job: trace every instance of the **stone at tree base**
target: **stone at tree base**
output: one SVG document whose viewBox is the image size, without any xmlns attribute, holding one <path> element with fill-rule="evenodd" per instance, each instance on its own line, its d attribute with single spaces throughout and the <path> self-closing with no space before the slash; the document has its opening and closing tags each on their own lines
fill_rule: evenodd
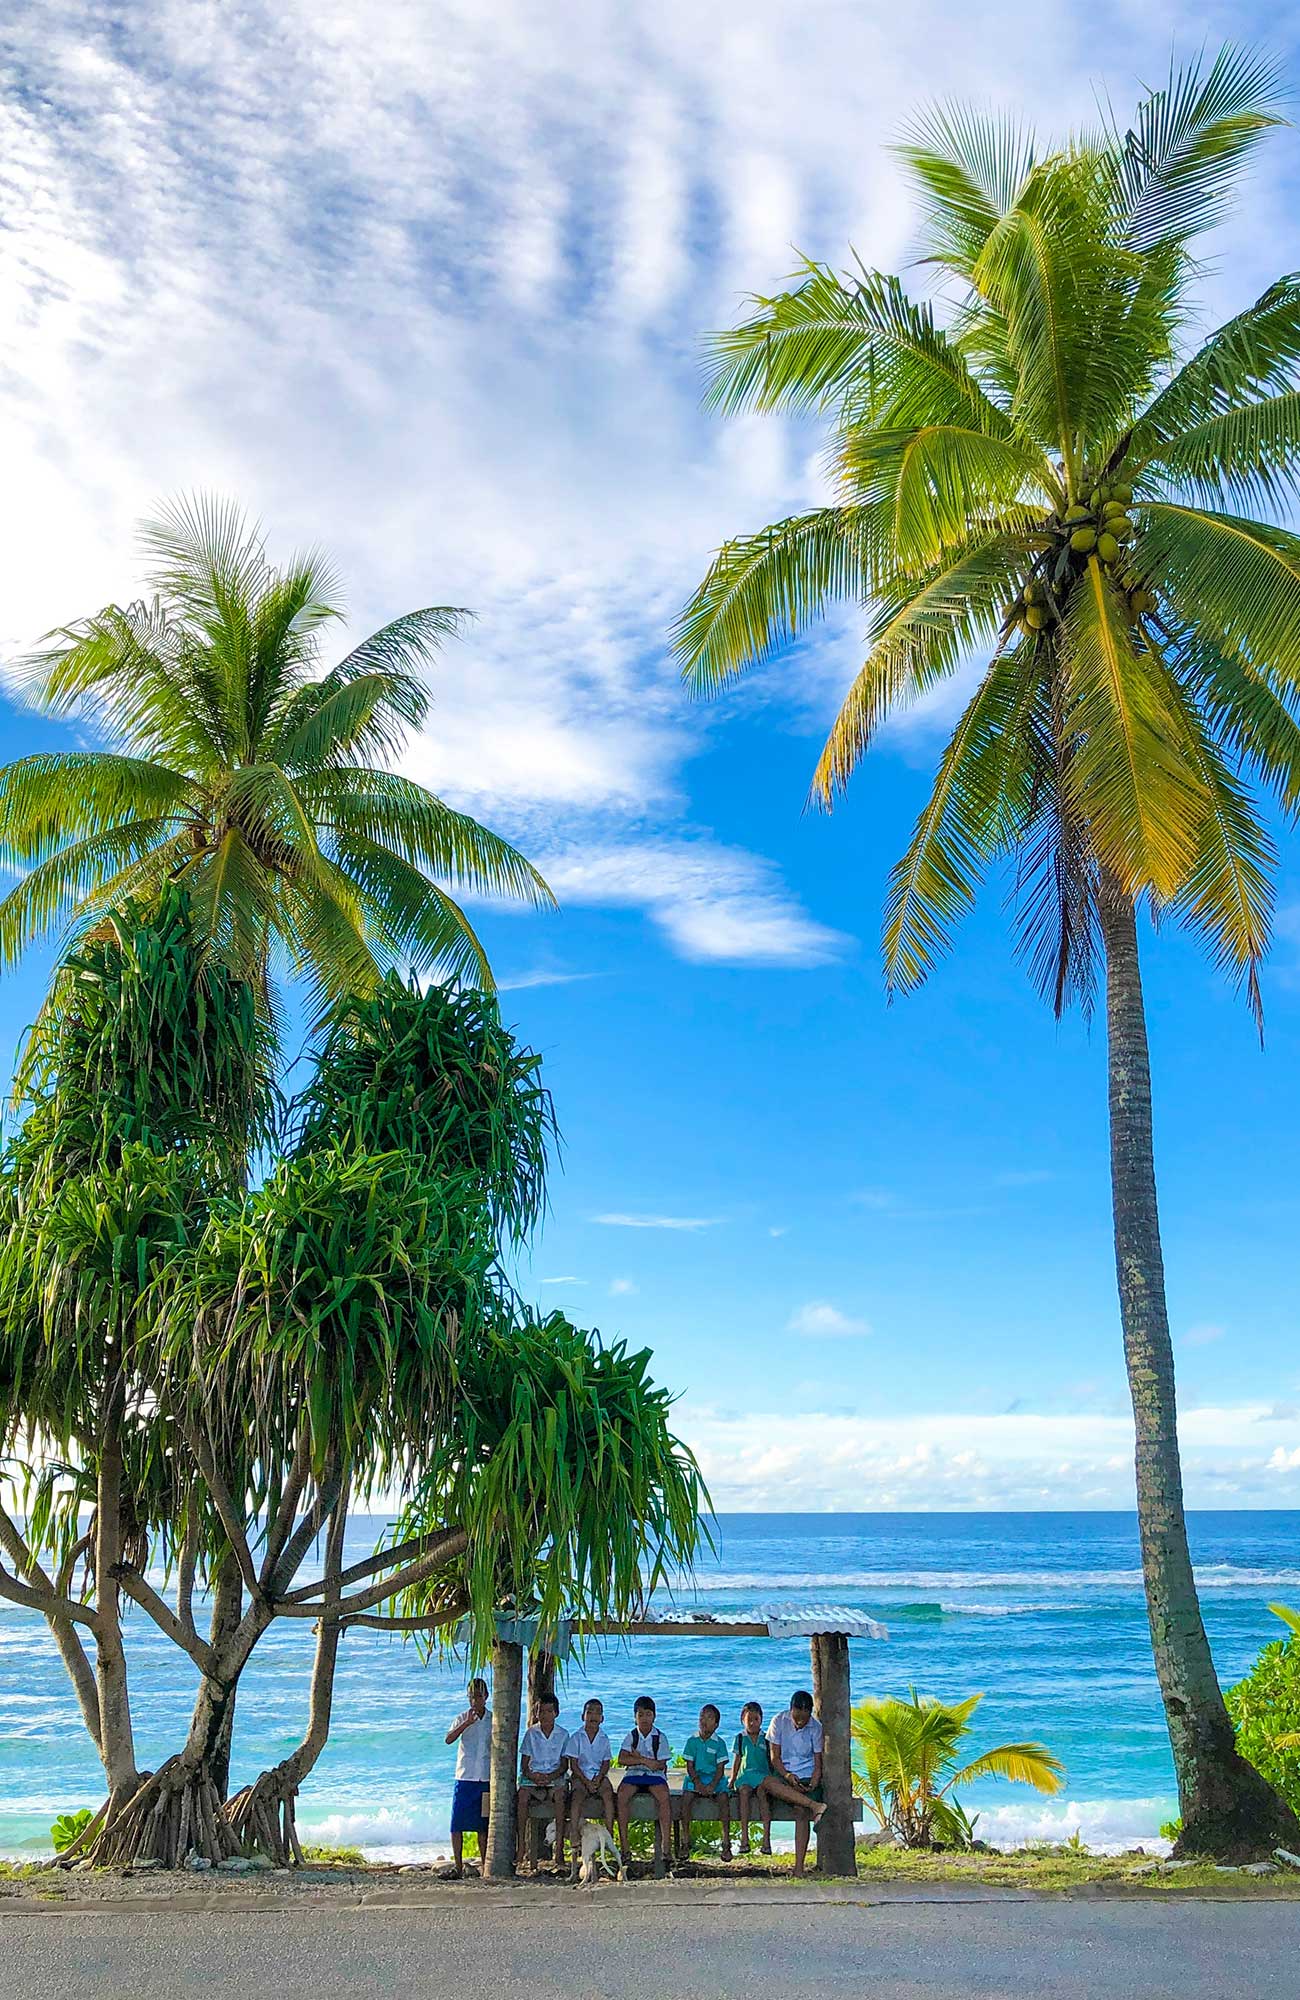
<svg viewBox="0 0 1300 2000">
<path fill-rule="evenodd" d="M 1246 1864 L 1242 1872 L 1254 1875 L 1265 1875 L 1278 1872 L 1277 1864 L 1269 1859 Z"/>
<path fill-rule="evenodd" d="M 191 1849 L 186 1858 L 184 1866 L 188 1871 L 197 1873 L 211 1871 L 212 1863 L 205 1857 L 199 1854 L 196 1849 Z"/>
<path fill-rule="evenodd" d="M 219 1871 L 233 1874 L 251 1872 L 254 1865 L 250 1859 L 241 1855 L 225 1857 L 217 1863 L 217 1867 Z"/>
</svg>

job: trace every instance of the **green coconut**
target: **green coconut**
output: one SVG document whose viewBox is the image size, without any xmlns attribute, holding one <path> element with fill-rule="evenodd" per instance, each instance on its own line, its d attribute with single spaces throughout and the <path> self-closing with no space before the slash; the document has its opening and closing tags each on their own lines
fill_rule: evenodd
<svg viewBox="0 0 1300 2000">
<path fill-rule="evenodd" d="M 1088 519 L 1090 512 L 1088 507 L 1080 503 L 1075 503 L 1068 508 L 1064 517 L 1067 524 L 1074 523 Z"/>
<path fill-rule="evenodd" d="M 1127 505 L 1133 498 L 1133 488 L 1127 484 L 1119 484 L 1110 489 L 1114 499 Z"/>
<path fill-rule="evenodd" d="M 1124 504 L 1117 499 L 1112 499 L 1105 502 L 1102 509 L 1102 514 L 1104 519 L 1122 516 L 1125 512 Z"/>
<path fill-rule="evenodd" d="M 1097 538 L 1096 547 L 1097 553 L 1103 563 L 1110 564 L 1117 560 L 1120 550 L 1118 541 L 1114 535 L 1108 532 L 1104 532 Z"/>
<path fill-rule="evenodd" d="M 1070 538 L 1070 548 L 1079 553 L 1088 553 L 1096 546 L 1097 538 L 1095 529 L 1090 526 L 1076 529 Z"/>
<path fill-rule="evenodd" d="M 1044 587 L 1041 581 L 1037 579 L 1033 579 L 1026 583 L 1024 590 L 1024 599 L 1027 604 L 1032 604 L 1043 601 Z"/>
<path fill-rule="evenodd" d="M 1100 508 L 1103 503 L 1103 495 L 1102 491 L 1099 487 L 1091 493 L 1089 500 L 1090 507 L 1094 513 Z"/>
<path fill-rule="evenodd" d="M 1105 524 L 1109 532 L 1119 540 L 1124 541 L 1131 537 L 1134 531 L 1134 525 L 1132 521 L 1127 515 L 1122 514 L 1116 517 L 1109 518 Z"/>
<path fill-rule="evenodd" d="M 1031 631 L 1041 630 L 1048 622 L 1048 612 L 1045 606 L 1038 604 L 1032 604 L 1027 610 L 1025 616 L 1025 623 Z"/>
</svg>

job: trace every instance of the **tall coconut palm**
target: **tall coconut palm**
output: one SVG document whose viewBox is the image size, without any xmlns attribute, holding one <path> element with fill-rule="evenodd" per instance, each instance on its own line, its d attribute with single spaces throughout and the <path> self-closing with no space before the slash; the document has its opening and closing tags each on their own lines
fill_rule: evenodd
<svg viewBox="0 0 1300 2000">
<path fill-rule="evenodd" d="M 900 154 L 918 189 L 943 308 L 910 298 L 897 278 L 859 268 L 843 279 L 818 264 L 711 344 L 712 405 L 818 414 L 829 424 L 835 502 L 725 544 L 681 618 L 676 635 L 688 683 L 707 693 L 792 640 L 836 599 L 862 607 L 869 642 L 815 771 L 814 797 L 830 806 L 891 714 L 946 679 L 979 669 L 887 898 L 883 955 L 892 990 L 922 982 L 992 863 L 1012 862 L 1019 946 L 1055 1008 L 1087 1001 L 1104 962 L 1116 1264 L 1136 1431 L 1137 1494 L 1147 1600 L 1189 1848 L 1226 1852 L 1269 1838 L 1290 1813 L 1236 1753 L 1201 1620 L 1186 1537 L 1154 1167 L 1148 1050 L 1138 961 L 1138 911 L 1167 912 L 1192 927 L 1259 1008 L 1258 966 L 1269 939 L 1273 850 L 1254 786 L 1271 787 L 1288 810 L 1300 802 L 1300 540 L 1268 518 L 1300 472 L 1300 276 L 1287 276 L 1188 354 L 1194 238 L 1223 217 L 1235 174 L 1275 115 L 1276 79 L 1268 65 L 1231 48 L 1144 98 L 1131 131 L 1103 130 L 1043 154 L 1022 130 L 953 107 L 934 109 L 908 134 Z"/>
<path fill-rule="evenodd" d="M 491 986 L 491 972 L 474 930 L 442 882 L 541 904 L 552 900 L 542 878 L 510 844 L 387 766 L 430 709 L 425 668 L 441 642 L 459 632 L 468 614 L 443 606 L 411 611 L 379 629 L 326 671 L 319 658 L 322 636 L 341 616 L 338 583 L 319 551 L 296 554 L 282 569 L 270 564 L 260 532 L 228 503 L 201 497 L 172 504 L 141 532 L 151 565 L 147 596 L 125 606 L 112 604 L 53 633 L 20 671 L 20 685 L 39 710 L 86 724 L 107 746 L 25 756 L 0 770 L 0 859 L 21 874 L 0 905 L 0 965 L 11 963 L 36 937 L 57 926 L 74 938 L 173 879 L 186 885 L 195 928 L 230 972 L 261 985 L 277 956 L 309 980 L 323 1001 L 372 988 L 382 967 L 397 962 Z"/>
</svg>

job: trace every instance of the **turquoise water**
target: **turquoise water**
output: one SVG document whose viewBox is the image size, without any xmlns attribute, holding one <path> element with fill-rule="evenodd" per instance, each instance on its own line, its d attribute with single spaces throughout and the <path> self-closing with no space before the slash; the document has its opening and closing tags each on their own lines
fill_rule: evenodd
<svg viewBox="0 0 1300 2000">
<path fill-rule="evenodd" d="M 986 1838 L 1006 1840 L 1074 1832 L 1099 1846 L 1152 1838 L 1175 1807 L 1168 1749 L 1150 1658 L 1133 1516 L 1092 1514 L 728 1516 L 718 1522 L 719 1549 L 675 1604 L 733 1617 L 764 1605 L 841 1604 L 866 1608 L 889 1627 L 888 1643 L 852 1642 L 854 1694 L 918 1689 L 951 1698 L 984 1689 L 973 1747 L 1013 1738 L 1039 1738 L 1067 1765 L 1067 1790 L 1052 1802 L 1018 1787 L 982 1786 L 970 1793 Z M 395 1856 L 440 1851 L 445 1844 L 453 1757 L 441 1740 L 462 1699 L 463 1669 L 422 1663 L 414 1648 L 374 1633 L 352 1632 L 343 1641 L 331 1740 L 300 1801 L 300 1823 L 315 1834 Z M 0 1606 L 0 1852 L 43 1846 L 57 1811 L 98 1801 L 99 1772 L 43 1622 L 14 1606 Z M 809 1674 L 807 1642 L 653 1637 L 592 1651 L 582 1668 L 571 1662 L 561 1690 L 566 1719 L 575 1724 L 585 1691 L 601 1693 L 611 1727 L 628 1727 L 633 1697 L 644 1688 L 658 1698 L 661 1723 L 678 1746 L 693 1729 L 701 1701 L 717 1701 L 731 1730 L 741 1702 L 755 1696 L 771 1714 Z M 1300 1604 L 1300 1513 L 1203 1513 L 1189 1523 L 1206 1621 L 1221 1679 L 1231 1682 L 1281 1629 L 1265 1608 L 1271 1598 Z M 240 1689 L 234 1775 L 248 1777 L 292 1748 L 304 1727 L 311 1640 L 306 1625 L 293 1620 L 268 1635 Z M 193 1690 L 194 1670 L 139 1612 L 130 1615 L 140 1761 L 149 1766 L 179 1744 Z M 368 1553 L 382 1523 L 359 1520 L 350 1527 L 349 1552 Z"/>
</svg>

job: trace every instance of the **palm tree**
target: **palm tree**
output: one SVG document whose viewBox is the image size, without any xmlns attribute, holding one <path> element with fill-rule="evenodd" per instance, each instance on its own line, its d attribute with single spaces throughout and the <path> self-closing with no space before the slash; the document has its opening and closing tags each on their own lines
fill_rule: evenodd
<svg viewBox="0 0 1300 2000">
<path fill-rule="evenodd" d="M 1136 1432 L 1137 1495 L 1148 1610 L 1190 1850 L 1229 1852 L 1297 1827 L 1274 1794 L 1238 1756 L 1204 1633 L 1186 1538 L 1154 1168 L 1148 1048 L 1138 960 L 1138 911 L 1168 913 L 1191 927 L 1259 1009 L 1258 966 L 1269 940 L 1273 848 L 1251 780 L 1263 781 L 1289 810 L 1300 801 L 1300 539 L 1266 519 L 1300 470 L 1300 276 L 1287 276 L 1184 357 L 1196 235 L 1223 217 L 1235 174 L 1275 115 L 1276 77 L 1266 64 L 1227 48 L 1207 70 L 1196 64 L 1144 98 L 1131 131 L 1107 129 L 1041 155 L 1027 133 L 957 108 L 935 108 L 913 128 L 900 152 L 922 196 L 929 265 L 946 287 L 943 321 L 892 277 L 859 268 L 843 280 L 818 264 L 711 345 L 712 406 L 819 414 L 828 421 L 836 501 L 725 544 L 680 619 L 676 636 L 688 684 L 708 693 L 797 637 L 835 599 L 864 609 L 869 643 L 816 768 L 813 796 L 829 807 L 891 713 L 975 662 L 982 663 L 888 895 L 883 951 L 889 988 L 907 991 L 923 981 L 993 862 L 1011 861 L 1018 945 L 1054 1007 L 1090 1002 L 1099 960 L 1105 967 L 1115 1254 Z"/>
<path fill-rule="evenodd" d="M 283 569 L 271 566 L 259 531 L 228 503 L 201 497 L 172 504 L 141 531 L 152 566 L 146 599 L 107 607 L 49 635 L 21 675 L 29 699 L 45 714 L 75 717 L 112 746 L 21 757 L 0 771 L 0 856 L 21 878 L 0 904 L 0 965 L 11 963 L 42 933 L 61 925 L 73 944 L 108 913 L 155 894 L 169 879 L 184 883 L 197 933 L 231 972 L 268 992 L 267 971 L 276 956 L 309 980 L 322 1001 L 373 988 L 382 967 L 398 962 L 491 987 L 491 973 L 475 932 L 440 880 L 537 904 L 553 900 L 537 871 L 507 842 L 387 766 L 429 711 L 424 669 L 441 641 L 460 632 L 468 614 L 442 606 L 408 612 L 371 635 L 327 671 L 319 660 L 322 633 L 342 616 L 337 582 L 319 551 L 295 554 Z"/>
<path fill-rule="evenodd" d="M 1062 1764 L 1038 1742 L 1000 1744 L 963 1761 L 959 1754 L 982 1693 L 951 1705 L 912 1691 L 907 1702 L 896 1698 L 867 1699 L 853 1708 L 851 1719 L 855 1771 L 880 1826 L 907 1847 L 969 1847 L 974 1826 L 954 1795 L 954 1787 L 988 1777 L 1027 1784 L 1049 1796 L 1060 1792 L 1064 1773 Z"/>
</svg>

